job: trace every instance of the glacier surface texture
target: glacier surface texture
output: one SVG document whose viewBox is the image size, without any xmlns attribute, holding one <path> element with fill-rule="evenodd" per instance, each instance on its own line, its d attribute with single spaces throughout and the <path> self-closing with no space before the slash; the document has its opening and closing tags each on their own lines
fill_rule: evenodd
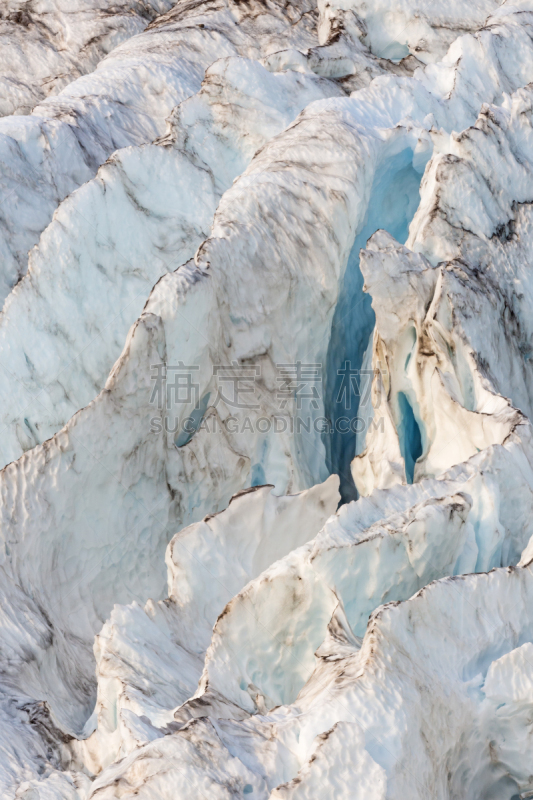
<svg viewBox="0 0 533 800">
<path fill-rule="evenodd" d="M 527 800 L 533 789 L 533 0 L 1 0 L 0 25 L 0 798 L 13 800 Z"/>
</svg>

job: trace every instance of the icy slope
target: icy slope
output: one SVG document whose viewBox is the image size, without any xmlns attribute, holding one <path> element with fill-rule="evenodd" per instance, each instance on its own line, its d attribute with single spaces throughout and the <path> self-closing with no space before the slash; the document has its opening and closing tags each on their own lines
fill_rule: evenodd
<svg viewBox="0 0 533 800">
<path fill-rule="evenodd" d="M 461 34 L 482 27 L 486 19 L 503 4 L 498 0 L 473 0 L 467 3 L 456 0 L 440 5 L 432 0 L 377 0 L 371 3 L 366 0 L 356 0 L 348 5 L 360 16 L 366 25 L 366 35 L 372 50 L 376 55 L 395 60 L 399 60 L 411 54 L 425 63 L 437 62 L 445 55 L 448 48 Z M 346 3 L 333 2 L 333 7 L 346 8 Z"/>
<path fill-rule="evenodd" d="M 201 91 L 175 109 L 166 138 L 161 143 L 117 151 L 96 176 L 62 204 L 30 257 L 29 273 L 9 296 L 0 319 L 2 363 L 12 382 L 3 386 L 3 397 L 5 434 L 0 445 L 4 464 L 19 457 L 21 453 L 56 433 L 66 421 L 100 391 L 112 366 L 120 354 L 128 329 L 140 314 L 153 285 L 164 274 L 191 258 L 209 231 L 218 200 L 263 144 L 290 124 L 304 106 L 320 97 L 343 94 L 339 87 L 312 74 L 286 73 L 271 74 L 257 62 L 235 58 L 219 60 L 209 68 Z M 60 304 L 54 287 L 59 283 L 62 287 Z"/>
<path fill-rule="evenodd" d="M 237 55 L 257 58 L 290 46 L 306 49 L 318 43 L 314 25 L 316 11 L 310 3 L 306 14 L 297 17 L 275 4 L 262 8 L 257 23 L 236 4 L 206 3 L 179 5 L 170 13 L 159 17 L 144 31 L 124 42 L 99 63 L 95 71 L 72 82 L 57 95 L 36 106 L 28 117 L 6 117 L 0 121 L 0 162 L 2 166 L 1 189 L 4 199 L 1 209 L 0 242 L 1 259 L 0 300 L 4 299 L 17 280 L 26 272 L 28 251 L 37 241 L 61 200 L 79 186 L 93 177 L 98 169 L 117 148 L 149 142 L 164 132 L 166 117 L 177 104 L 199 90 L 206 68 L 219 58 Z M 376 62 L 376 70 L 384 72 Z"/>
<path fill-rule="evenodd" d="M 124 755 L 134 746 L 145 742 L 142 733 L 147 721 L 153 724 L 153 734 L 158 735 L 157 728 L 173 722 L 172 708 L 192 696 L 201 675 L 203 659 L 209 643 L 213 626 L 228 600 L 268 565 L 314 535 L 338 505 L 338 478 L 331 476 L 326 483 L 296 495 L 279 498 L 272 496 L 270 486 L 249 490 L 233 498 L 227 510 L 183 530 L 172 539 L 167 551 L 169 598 L 157 604 L 149 602 L 144 611 L 136 604 L 125 607 L 116 606 L 109 623 L 105 625 L 95 642 L 98 684 L 97 715 L 98 731 L 79 749 L 84 763 L 91 763 L 96 773 L 102 763 L 110 763 L 120 754 Z M 129 638 L 131 632 L 138 630 L 139 624 L 143 630 L 143 653 L 136 655 L 137 641 Z M 153 652 L 152 665 L 146 664 L 146 646 Z M 159 675 L 159 691 L 155 690 L 153 679 L 154 669 Z M 167 664 L 165 672 L 161 670 L 163 659 Z"/>
<path fill-rule="evenodd" d="M 6 798 L 231 797 L 515 799 L 532 791 L 529 763 L 533 450 L 531 423 L 531 279 L 533 6 L 525 0 L 516 4 L 398 3 L 394 6 L 330 5 L 179 4 L 26 118 L 5 118 L 0 125 L 42 148 L 41 125 L 67 127 L 85 153 L 62 150 L 26 183 L 24 153 L 12 137 L 5 155 L 15 186 L 42 210 L 41 218 L 11 206 L 4 229 L 16 231 L 18 252 L 40 237 L 27 274 L 9 295 L 0 322 L 1 364 L 12 382 L 0 394 L 3 460 L 15 459 L 0 472 L 0 787 Z M 313 367 L 318 388 L 303 407 L 296 386 L 280 391 L 280 367 Z M 179 369 L 193 373 L 195 391 L 181 399 L 171 377 Z M 368 372 L 370 391 L 339 379 L 347 365 Z M 427 62 L 382 51 L 376 30 Z M 228 383 L 247 373 L 248 402 L 228 397 Z M 56 189 L 61 180 L 76 190 L 69 198 Z"/>
<path fill-rule="evenodd" d="M 0 81 L 0 115 L 30 113 L 33 107 L 47 96 L 56 94 L 74 79 L 93 70 L 101 59 L 115 47 L 130 37 L 142 31 L 158 15 L 172 8 L 172 0 L 155 0 L 112 3 L 108 0 L 70 1 L 53 0 L 22 2 L 18 0 L 9 0 L 4 3 L 0 16 L 0 61 L 2 73 Z"/>
<path fill-rule="evenodd" d="M 161 275 L 191 257 L 207 231 L 217 200 L 262 144 L 288 125 L 303 107 L 316 98 L 342 92 L 338 84 L 307 74 L 288 72 L 270 76 L 259 64 L 232 59 L 211 66 L 199 95 L 180 105 L 172 118 L 170 132 L 159 146 L 115 154 L 96 179 L 66 201 L 30 259 L 30 272 L 8 299 L 1 321 L 1 362 L 8 377 L 1 401 L 1 424 L 8 426 L 1 444 L 4 464 L 18 457 L 22 452 L 56 433 L 74 412 L 88 403 L 101 388 L 113 363 L 120 353 L 126 332 L 139 313 L 151 286 Z M 395 78 L 357 95 L 348 106 L 355 123 L 370 128 L 396 125 L 405 112 L 401 100 L 407 95 L 412 115 L 424 121 L 430 108 L 445 127 L 474 120 L 484 98 L 492 98 L 533 78 L 533 50 L 527 33 L 530 15 L 521 14 L 522 26 L 517 26 L 515 13 L 479 38 L 465 37 L 457 60 L 439 71 L 437 83 L 430 73 L 411 82 Z M 367 319 L 361 327 L 361 342 L 353 341 L 350 296 L 361 289 L 356 253 L 375 229 L 385 226 L 399 236 L 407 236 L 407 227 L 418 201 L 418 173 L 427 158 L 429 139 L 416 158 L 416 169 L 411 168 L 408 152 L 393 164 L 386 161 L 378 168 L 374 181 L 376 192 L 398 191 L 407 179 L 408 207 L 386 210 L 377 196 L 360 222 L 346 281 L 345 296 L 337 310 L 331 358 L 343 359 L 333 351 L 338 348 L 360 361 L 374 322 L 367 304 Z M 466 91 L 465 54 L 483 53 L 478 97 Z M 501 38 L 509 38 L 521 57 L 518 75 L 515 62 L 506 63 Z M 348 473 L 349 460 L 329 458 L 334 466 Z M 60 305 L 52 288 L 58 280 L 64 288 Z M 323 64 L 328 64 L 327 52 L 340 44 L 320 48 Z M 442 89 L 454 82 L 455 88 L 450 97 L 442 96 Z M 385 118 L 377 110 L 384 104 L 394 104 Z M 197 197 L 194 209 L 184 190 Z M 105 241 L 95 238 L 96 229 Z M 117 228 L 115 219 L 124 219 Z"/>
<path fill-rule="evenodd" d="M 490 574 L 436 582 L 407 602 L 385 606 L 372 616 L 362 646 L 349 632 L 343 615 L 334 616 L 314 673 L 293 710 L 280 708 L 266 717 L 252 718 L 248 722 L 196 720 L 178 733 L 154 741 L 103 774 L 95 783 L 93 797 L 140 796 L 171 797 L 172 786 L 181 796 L 200 787 L 226 798 L 231 784 L 242 793 L 249 785 L 260 798 L 406 797 L 511 797 L 531 787 L 528 774 L 531 648 L 530 639 L 531 569 L 498 570 Z M 303 766 L 297 778 L 283 781 L 283 776 L 299 761 Z M 278 785 L 273 791 L 264 770 Z"/>
</svg>

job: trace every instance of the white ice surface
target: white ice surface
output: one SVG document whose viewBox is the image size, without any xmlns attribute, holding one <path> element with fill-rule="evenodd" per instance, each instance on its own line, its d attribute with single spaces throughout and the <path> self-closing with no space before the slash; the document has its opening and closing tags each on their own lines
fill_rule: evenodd
<svg viewBox="0 0 533 800">
<path fill-rule="evenodd" d="M 54 95 L 76 78 L 93 70 L 101 59 L 115 47 L 130 37 L 142 31 L 159 15 L 172 8 L 172 0 L 149 0 L 145 2 L 134 0 L 123 0 L 117 3 L 106 0 L 34 0 L 25 3 L 19 0 L 8 0 L 3 3 L 0 15 L 0 115 L 27 114 L 46 96 Z"/>
<path fill-rule="evenodd" d="M 3 218 L 5 293 L 26 268 L 26 251 L 35 242 L 28 273 L 10 294 L 0 321 L 0 361 L 10 381 L 0 393 L 3 460 L 16 459 L 0 472 L 0 784 L 5 797 L 48 798 L 365 798 L 512 799 L 532 792 L 530 761 L 533 489 L 531 284 L 533 8 L 523 3 L 408 3 L 332 6 L 180 5 L 113 50 L 92 73 L 72 82 L 25 117 L 5 117 Z M 371 423 L 364 437 L 331 443 L 317 425 L 297 435 L 287 424 L 299 409 L 295 396 L 280 410 L 276 364 L 302 362 L 324 365 L 322 396 L 307 413 L 317 422 L 334 408 L 331 376 L 354 347 L 361 364 L 373 366 Z M 182 362 L 197 366 L 198 398 L 162 407 L 153 402 L 153 369 Z M 234 409 L 213 367 L 228 364 L 260 366 L 254 409 Z M 358 447 L 351 469 L 361 497 L 336 511 L 338 478 L 326 479 L 333 460 L 341 466 Z M 196 415 L 197 429 L 186 436 L 171 427 L 175 416 Z M 65 133 L 74 146 L 47 151 L 47 138 Z M 167 543 L 168 588 L 165 592 L 163 556 Z"/>
<path fill-rule="evenodd" d="M 290 124 L 304 106 L 320 97 L 342 93 L 338 85 L 307 72 L 269 74 L 256 62 L 230 58 L 210 66 L 200 93 L 177 107 L 171 118 L 169 132 L 160 144 L 116 152 L 95 178 L 61 204 L 54 219 L 31 254 L 29 272 L 10 295 L 0 319 L 0 362 L 5 380 L 0 391 L 1 450 L 3 464 L 19 457 L 23 452 L 50 437 L 97 394 L 122 347 L 127 330 L 139 314 L 152 285 L 165 273 L 191 257 L 208 231 L 220 195 L 244 169 L 258 148 Z M 520 14 L 502 18 L 498 26 L 458 41 L 456 58 L 409 79 L 395 77 L 377 81 L 369 89 L 306 117 L 305 130 L 321 129 L 329 142 L 341 134 L 339 128 L 356 126 L 356 139 L 375 139 L 374 130 L 397 126 L 407 114 L 429 128 L 435 119 L 449 131 L 474 121 L 484 98 L 493 99 L 533 79 L 533 48 L 528 33 L 531 14 Z M 357 175 L 368 187 L 359 200 L 366 205 L 373 175 L 390 172 L 389 181 L 394 177 L 393 150 L 378 156 L 377 170 Z M 424 135 L 414 147 L 414 177 L 432 152 L 430 139 Z M 366 219 L 373 213 L 372 206 L 357 213 L 355 233 L 360 234 Z M 388 225 L 387 215 L 381 214 L 377 224 Z M 359 147 L 352 157 L 366 160 Z M 475 77 L 478 91 L 470 91 Z M 518 71 L 514 54 L 520 52 Z"/>
<path fill-rule="evenodd" d="M 7 380 L 2 386 L 2 464 L 6 464 L 57 432 L 76 411 L 88 404 L 101 389 L 112 366 L 120 354 L 129 328 L 141 312 L 152 287 L 163 276 L 190 259 L 208 234 L 219 199 L 261 146 L 288 126 L 309 101 L 343 92 L 335 85 L 314 75 L 291 72 L 272 74 L 255 61 L 231 58 L 217 61 L 208 71 L 200 92 L 174 109 L 167 135 L 161 143 L 117 151 L 99 171 L 98 175 L 64 201 L 30 257 L 29 273 L 10 294 L 0 318 L 0 357 Z"/>
<path fill-rule="evenodd" d="M 229 508 L 187 528 L 174 536 L 167 549 L 168 598 L 158 603 L 148 602 L 144 610 L 137 603 L 127 606 L 115 606 L 110 619 L 96 639 L 95 652 L 97 667 L 98 693 L 95 714 L 98 730 L 75 752 L 78 758 L 95 772 L 148 739 L 157 738 L 173 719 L 172 709 L 193 695 L 202 671 L 203 659 L 210 640 L 213 626 L 229 599 L 269 564 L 314 536 L 338 506 L 338 478 L 331 476 L 326 483 L 296 495 L 277 498 L 269 486 L 249 490 L 232 498 Z M 142 640 L 142 651 L 138 651 L 138 642 Z M 158 676 L 157 684 L 152 680 L 155 672 Z M 88 722 L 88 734 L 94 723 Z"/>
<path fill-rule="evenodd" d="M 257 23 L 254 15 L 234 4 L 202 3 L 175 7 L 155 19 L 147 29 L 117 46 L 99 63 L 94 71 L 71 82 L 60 92 L 34 107 L 30 115 L 6 117 L 0 120 L 0 151 L 2 203 L 0 225 L 0 297 L 2 301 L 27 269 L 27 254 L 51 219 L 57 206 L 68 194 L 93 177 L 98 169 L 116 149 L 149 142 L 165 132 L 165 120 L 176 105 L 199 90 L 206 68 L 219 58 L 238 55 L 257 58 L 292 45 L 303 48 L 318 44 L 312 21 L 313 15 L 295 15 L 290 7 L 284 11 L 274 4 L 261 9 Z M 172 5 L 161 4 L 161 12 Z M 256 24 L 262 35 L 255 33 Z"/>
</svg>

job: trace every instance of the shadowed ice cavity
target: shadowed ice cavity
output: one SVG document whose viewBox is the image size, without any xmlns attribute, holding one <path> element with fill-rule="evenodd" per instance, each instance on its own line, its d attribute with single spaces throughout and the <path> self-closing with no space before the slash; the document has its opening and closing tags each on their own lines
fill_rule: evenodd
<svg viewBox="0 0 533 800">
<path fill-rule="evenodd" d="M 402 243 L 407 240 L 409 226 L 419 204 L 420 196 L 419 191 L 422 175 L 413 166 L 413 151 L 407 148 L 384 162 L 376 173 L 364 226 L 356 238 L 349 258 L 333 320 L 324 379 L 326 416 L 331 423 L 329 433 L 324 434 L 328 470 L 339 475 L 342 503 L 357 499 L 357 493 L 350 471 L 350 464 L 356 453 L 356 434 L 359 442 L 364 440 L 364 433 L 372 416 L 370 389 L 371 376 L 357 374 L 371 365 L 369 352 L 363 369 L 364 352 L 371 348 L 375 317 L 371 305 L 371 297 L 363 292 L 363 277 L 360 270 L 360 251 L 374 232 L 384 229 Z M 416 451 L 416 440 L 413 445 Z"/>
<path fill-rule="evenodd" d="M 406 479 L 409 484 L 413 484 L 414 474 L 414 470 L 416 462 L 423 452 L 421 431 L 414 414 L 413 409 L 407 397 L 403 392 L 398 392 L 398 401 L 401 420 L 398 431 L 401 453 L 404 459 L 405 465 Z"/>
</svg>

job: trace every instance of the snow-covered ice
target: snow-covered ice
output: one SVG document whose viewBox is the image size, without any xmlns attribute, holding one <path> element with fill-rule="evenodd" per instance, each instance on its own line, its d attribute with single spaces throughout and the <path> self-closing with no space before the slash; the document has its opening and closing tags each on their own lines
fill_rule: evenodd
<svg viewBox="0 0 533 800">
<path fill-rule="evenodd" d="M 54 95 L 76 78 L 93 71 L 104 56 L 128 38 L 142 31 L 160 14 L 173 8 L 171 0 L 149 0 L 145 2 L 123 2 L 113 3 L 108 0 L 76 0 L 68 2 L 57 0 L 47 0 L 23 2 L 19 0 L 5 0 L 0 15 L 0 60 L 2 72 L 0 80 L 0 115 L 5 116 L 11 114 L 28 114 L 38 102 L 50 95 Z"/>
<path fill-rule="evenodd" d="M 319 0 L 220 2 L 8 0 L 0 14 L 0 370 L 0 794 L 14 800 L 253 798 L 276 800 L 456 800 L 513 800 L 533 796 L 531 720 L 533 709 L 533 278 L 533 1 Z M 244 403 L 228 396 L 228 381 L 246 380 Z M 185 397 L 171 379 L 179 371 L 194 378 Z"/>
</svg>

